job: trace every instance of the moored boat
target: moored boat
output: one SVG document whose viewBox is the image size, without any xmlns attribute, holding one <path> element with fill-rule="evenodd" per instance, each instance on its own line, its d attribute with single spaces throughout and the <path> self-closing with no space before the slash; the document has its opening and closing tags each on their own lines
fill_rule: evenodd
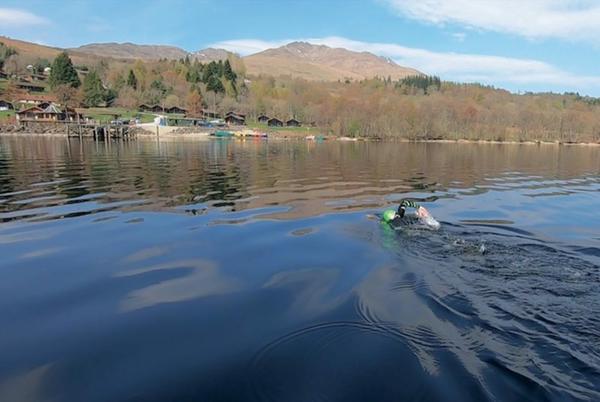
<svg viewBox="0 0 600 402">
<path fill-rule="evenodd" d="M 213 136 L 221 138 L 233 137 L 234 133 L 230 131 L 221 130 L 218 130 L 213 133 Z"/>
</svg>

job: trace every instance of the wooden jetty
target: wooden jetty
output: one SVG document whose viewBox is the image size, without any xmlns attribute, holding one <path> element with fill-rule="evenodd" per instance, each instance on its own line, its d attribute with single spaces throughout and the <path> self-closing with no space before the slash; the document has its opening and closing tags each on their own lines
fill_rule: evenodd
<svg viewBox="0 0 600 402">
<path fill-rule="evenodd" d="M 80 121 L 48 121 L 29 119 L 20 119 L 18 123 L 28 131 L 35 133 L 65 133 L 69 137 L 75 137 L 84 138 L 82 137 L 94 138 L 94 140 L 118 139 L 129 140 L 136 135 L 132 133 L 134 126 L 123 124 L 113 124 L 88 121 L 84 122 Z"/>
</svg>

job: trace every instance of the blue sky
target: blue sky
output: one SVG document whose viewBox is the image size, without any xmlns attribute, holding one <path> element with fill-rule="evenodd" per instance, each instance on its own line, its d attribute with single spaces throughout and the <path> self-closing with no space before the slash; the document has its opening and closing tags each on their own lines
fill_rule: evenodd
<svg viewBox="0 0 600 402">
<path fill-rule="evenodd" d="M 181 0 L 107 1 L 2 0 L 0 7 L 0 34 L 20 39 L 62 47 L 73 47 L 92 42 L 131 42 L 143 44 L 171 44 L 191 51 L 210 46 L 222 47 L 245 54 L 297 40 L 368 51 L 391 58 L 397 62 L 449 80 L 468 82 L 476 81 L 516 91 L 575 91 L 600 97 L 600 17 L 600 0 L 345 0 L 302 1 L 298 0 L 273 0 L 237 1 L 217 0 L 185 1 Z"/>
</svg>

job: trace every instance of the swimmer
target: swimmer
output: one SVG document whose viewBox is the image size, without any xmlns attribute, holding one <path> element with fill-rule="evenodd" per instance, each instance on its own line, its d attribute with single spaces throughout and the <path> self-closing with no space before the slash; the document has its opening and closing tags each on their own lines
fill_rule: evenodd
<svg viewBox="0 0 600 402">
<path fill-rule="evenodd" d="M 384 211 L 382 218 L 384 222 L 396 225 L 401 224 L 406 212 L 406 208 L 414 208 L 416 211 L 415 215 L 419 222 L 432 229 L 439 229 L 440 225 L 431 215 L 426 208 L 413 201 L 403 199 L 400 203 L 397 211 L 389 210 Z"/>
</svg>

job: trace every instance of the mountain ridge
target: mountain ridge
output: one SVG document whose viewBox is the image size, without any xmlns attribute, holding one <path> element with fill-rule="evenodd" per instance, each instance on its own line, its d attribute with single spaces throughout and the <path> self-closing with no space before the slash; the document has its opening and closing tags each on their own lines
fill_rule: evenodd
<svg viewBox="0 0 600 402">
<path fill-rule="evenodd" d="M 400 79 L 410 75 L 423 75 L 419 70 L 399 65 L 392 60 L 366 51 L 358 52 L 343 48 L 305 42 L 291 42 L 280 47 L 267 49 L 241 58 L 244 63 L 248 75 L 288 76 L 315 81 L 359 80 L 376 77 Z M 121 61 L 130 61 L 140 59 L 144 61 L 150 61 L 162 59 L 181 59 L 187 57 L 204 63 L 240 56 L 227 50 L 209 47 L 205 49 L 189 52 L 179 47 L 167 45 L 140 45 L 128 42 L 91 43 L 74 48 L 64 49 L 22 41 L 0 36 L 0 41 L 4 41 L 10 46 L 14 46 L 19 52 L 33 56 L 51 59 L 65 49 L 79 63 L 90 62 L 105 58 Z"/>
<path fill-rule="evenodd" d="M 292 42 L 277 48 L 272 48 L 244 57 L 244 61 L 250 74 L 265 74 L 277 76 L 286 75 L 312 80 L 332 81 L 342 79 L 359 79 L 372 78 L 376 76 L 400 79 L 410 75 L 422 75 L 421 71 L 408 67 L 400 66 L 392 60 L 366 51 L 358 52 L 342 48 L 338 48 L 304 42 Z"/>
<path fill-rule="evenodd" d="M 97 56 L 119 59 L 131 59 L 156 60 L 164 58 L 171 59 L 178 59 L 186 57 L 190 53 L 176 46 L 164 45 L 154 45 L 136 44 L 129 42 L 117 43 L 119 42 L 106 42 L 104 43 L 93 43 L 80 46 L 76 48 L 71 48 L 67 50 L 93 54 Z"/>
</svg>

